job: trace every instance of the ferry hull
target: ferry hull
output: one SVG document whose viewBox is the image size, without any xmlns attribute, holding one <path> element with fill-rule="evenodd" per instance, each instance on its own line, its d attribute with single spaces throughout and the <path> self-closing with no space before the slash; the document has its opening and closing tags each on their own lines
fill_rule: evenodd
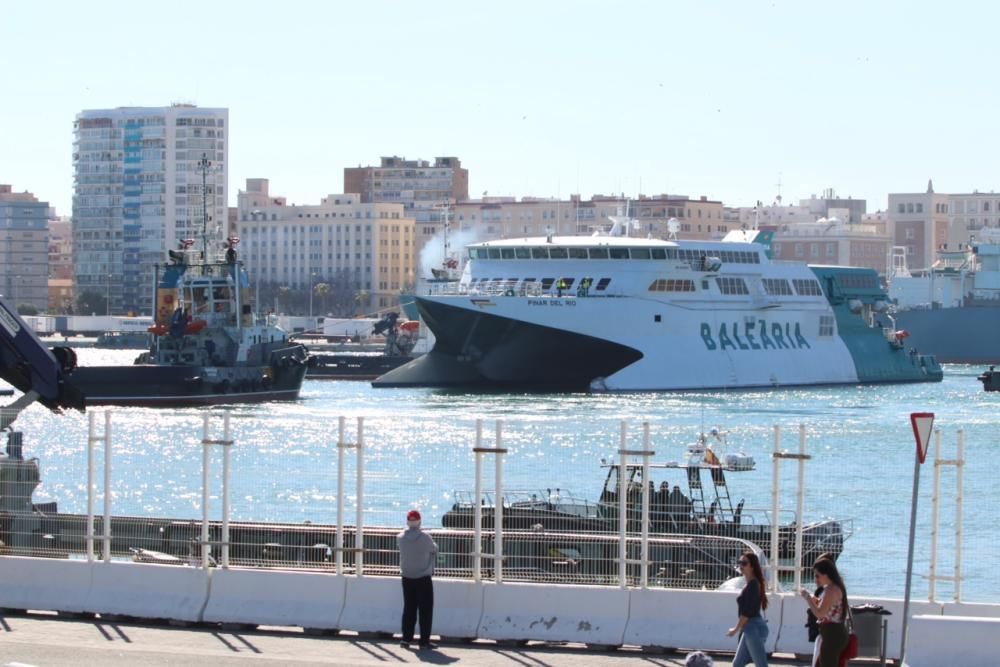
<svg viewBox="0 0 1000 667">
<path fill-rule="evenodd" d="M 823 335 L 810 324 L 817 319 L 814 313 L 708 308 L 696 311 L 661 302 L 629 298 L 575 297 L 526 298 L 519 296 L 429 296 L 416 299 L 422 316 L 436 338 L 435 348 L 424 362 L 413 362 L 375 380 L 374 386 L 449 386 L 468 385 L 521 386 L 529 388 L 610 391 L 658 391 L 940 381 L 940 368 L 930 360 L 916 357 L 890 345 L 878 332 L 865 328 L 855 331 L 846 321 L 839 335 Z"/>
</svg>

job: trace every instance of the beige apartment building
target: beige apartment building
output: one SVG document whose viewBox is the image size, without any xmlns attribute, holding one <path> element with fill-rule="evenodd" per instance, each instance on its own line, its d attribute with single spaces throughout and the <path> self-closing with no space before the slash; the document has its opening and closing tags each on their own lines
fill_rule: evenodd
<svg viewBox="0 0 1000 667">
<path fill-rule="evenodd" d="M 406 216 L 403 205 L 398 203 L 363 203 L 359 194 L 332 194 L 311 205 L 289 205 L 285 197 L 270 193 L 268 179 L 255 178 L 246 180 L 246 189 L 238 192 L 235 224 L 240 243 L 237 250 L 248 272 L 251 287 L 278 289 L 285 287 L 309 294 L 315 284 L 326 283 L 348 288 L 355 293 L 359 313 L 371 313 L 378 310 L 397 307 L 400 290 L 413 286 L 415 257 L 413 218 Z"/>
<path fill-rule="evenodd" d="M 458 202 L 451 209 L 451 231 L 461 233 L 460 239 L 469 242 L 511 237 L 588 234 L 600 229 L 607 230 L 611 225 L 610 217 L 628 215 L 638 222 L 639 228 L 630 230 L 631 235 L 666 239 L 670 234 L 668 220 L 677 220 L 678 237 L 689 239 L 704 239 L 724 236 L 730 225 L 723 217 L 722 203 L 703 197 L 696 200 L 685 196 L 664 194 L 653 196 L 640 195 L 637 199 L 599 195 L 585 201 L 578 195 L 571 195 L 569 199 L 493 197 Z"/>
<path fill-rule="evenodd" d="M 50 216 L 50 206 L 29 192 L 14 192 L 12 186 L 0 183 L 0 292 L 12 307 L 24 306 L 33 307 L 40 312 L 47 311 L 48 255 L 48 220 Z"/>
<path fill-rule="evenodd" d="M 775 234 L 772 241 L 772 255 L 775 260 L 787 260 L 818 264 L 863 267 L 872 268 L 882 275 L 886 272 L 890 242 L 884 223 L 863 221 L 856 223 L 844 222 L 850 215 L 848 209 L 829 209 L 828 217 L 810 222 L 795 222 L 774 226 Z"/>
</svg>

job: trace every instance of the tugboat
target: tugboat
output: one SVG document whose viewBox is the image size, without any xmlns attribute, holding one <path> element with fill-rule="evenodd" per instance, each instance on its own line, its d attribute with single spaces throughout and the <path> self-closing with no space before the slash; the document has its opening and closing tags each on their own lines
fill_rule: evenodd
<svg viewBox="0 0 1000 667">
<path fill-rule="evenodd" d="M 249 282 L 236 253 L 237 237 L 227 239 L 224 260 L 216 262 L 199 261 L 198 253 L 191 250 L 192 240 L 182 240 L 180 251 L 169 251 L 170 260 L 156 286 L 157 309 L 153 325 L 148 331 L 154 336 L 149 351 L 140 355 L 132 366 L 78 366 L 72 374 L 73 385 L 83 394 L 86 405 L 108 405 L 170 407 L 258 402 L 297 399 L 311 357 L 303 345 L 289 341 L 287 334 L 271 321 L 259 321 L 244 298 Z"/>
<path fill-rule="evenodd" d="M 416 337 L 419 324 L 414 321 L 398 322 L 399 316 L 398 312 L 389 312 L 373 325 L 372 335 L 385 335 L 385 344 L 382 352 L 364 353 L 317 354 L 313 356 L 315 363 L 310 366 L 306 375 L 311 378 L 332 379 L 372 380 L 412 360 L 411 353 L 416 343 Z"/>
<path fill-rule="evenodd" d="M 757 544 L 773 563 L 788 563 L 794 556 L 795 522 L 779 525 L 779 545 L 777 557 L 770 555 L 771 526 L 768 511 L 745 509 L 743 499 L 733 506 L 726 474 L 753 470 L 756 464 L 751 456 L 741 453 L 730 453 L 720 457 L 708 443 L 708 436 L 702 434 L 697 442 L 688 447 L 684 460 L 649 464 L 650 480 L 643 480 L 643 466 L 639 463 L 627 463 L 625 471 L 624 489 L 628 533 L 641 531 L 643 486 L 649 484 L 649 530 L 651 536 L 676 535 L 734 538 Z M 613 533 L 619 531 L 620 463 L 602 463 L 609 470 L 598 502 L 579 499 L 564 489 L 547 489 L 541 492 L 511 492 L 505 494 L 503 516 L 505 530 L 542 530 L 550 532 Z M 836 559 L 842 551 L 844 541 L 851 534 L 849 521 L 826 519 L 803 524 L 802 567 L 809 567 L 821 553 L 831 553 Z M 458 502 L 441 518 L 444 528 L 473 528 L 474 499 L 467 493 L 457 492 Z M 483 505 L 483 530 L 492 530 L 494 506 Z M 679 477 L 672 487 L 666 477 L 675 472 Z M 687 494 L 681 490 L 681 483 L 687 487 Z"/>
<path fill-rule="evenodd" d="M 997 372 L 994 365 L 990 365 L 988 370 L 979 375 L 977 378 L 983 385 L 985 391 L 1000 391 L 1000 372 Z"/>
</svg>

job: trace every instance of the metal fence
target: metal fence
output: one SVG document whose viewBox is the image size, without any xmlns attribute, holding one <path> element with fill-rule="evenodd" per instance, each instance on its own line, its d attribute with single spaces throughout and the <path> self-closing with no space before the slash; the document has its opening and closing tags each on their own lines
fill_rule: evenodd
<svg viewBox="0 0 1000 667">
<path fill-rule="evenodd" d="M 748 548 L 769 559 L 772 587 L 798 587 L 816 555 L 850 549 L 851 517 L 810 519 L 802 477 L 807 460 L 804 429 L 799 429 L 798 452 L 782 449 L 780 429 L 774 428 L 770 486 L 747 503 L 736 479 L 746 473 L 759 488 L 769 471 L 741 454 L 726 451 L 724 434 L 709 433 L 673 456 L 656 453 L 648 424 L 630 429 L 623 423 L 603 444 L 604 462 L 593 450 L 584 450 L 586 477 L 557 462 L 548 463 L 545 450 L 528 446 L 530 426 L 476 423 L 462 435 L 463 447 L 445 452 L 419 452 L 380 435 L 388 425 L 341 418 L 327 423 L 330 441 L 309 446 L 278 446 L 243 426 L 237 442 L 230 414 L 201 413 L 200 424 L 188 416 L 179 455 L 165 448 L 163 469 L 151 478 L 139 476 L 129 463 L 129 448 L 116 440 L 110 413 L 90 414 L 86 474 L 76 488 L 87 504 L 72 513 L 32 499 L 41 478 L 40 462 L 23 456 L 19 433 L 12 433 L 0 470 L 0 537 L 2 553 L 63 558 L 120 559 L 204 567 L 272 567 L 317 569 L 353 575 L 399 574 L 396 537 L 408 509 L 418 507 L 439 546 L 438 575 L 504 581 L 716 588 L 734 576 L 739 554 Z M 952 583 L 954 599 L 961 599 L 960 550 L 937 549 L 930 595 L 941 594 L 936 582 Z M 465 479 L 464 488 L 447 488 L 412 457 L 434 455 L 449 471 L 449 483 Z M 956 515 L 955 540 L 962 545 L 961 507 L 944 502 L 936 519 Z M 566 488 L 582 479 L 592 486 L 585 495 Z M 553 439 L 548 447 L 579 447 Z M 788 465 L 798 466 L 796 479 L 789 476 Z"/>
</svg>

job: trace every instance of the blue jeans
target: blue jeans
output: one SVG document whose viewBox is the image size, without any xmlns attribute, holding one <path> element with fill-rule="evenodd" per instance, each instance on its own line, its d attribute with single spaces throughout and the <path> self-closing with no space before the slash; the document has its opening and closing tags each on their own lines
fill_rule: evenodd
<svg viewBox="0 0 1000 667">
<path fill-rule="evenodd" d="M 767 654 L 765 648 L 765 643 L 769 633 L 766 621 L 762 617 L 750 618 L 744 626 L 739 641 L 736 653 L 732 663 L 732 667 L 745 667 L 752 659 L 756 667 L 767 667 Z"/>
</svg>

